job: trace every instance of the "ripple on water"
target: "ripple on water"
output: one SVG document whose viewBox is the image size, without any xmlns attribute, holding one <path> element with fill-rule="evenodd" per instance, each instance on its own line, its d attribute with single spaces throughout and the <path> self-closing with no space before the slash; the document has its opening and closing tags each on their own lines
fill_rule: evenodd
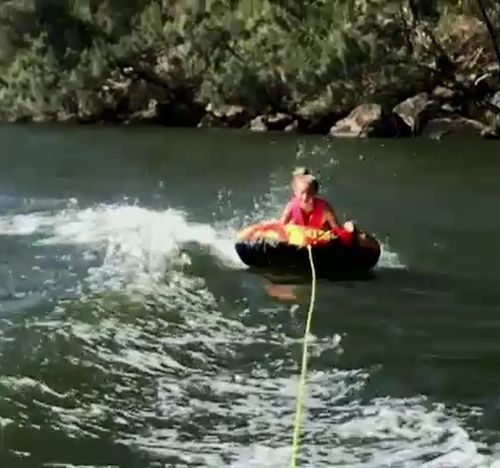
<svg viewBox="0 0 500 468">
<path fill-rule="evenodd" d="M 236 306 L 231 316 L 222 313 L 217 301 L 203 279 L 192 276 L 185 270 L 192 258 L 178 248 L 185 242 L 196 241 L 209 247 L 220 258 L 234 266 L 232 244 L 218 238 L 213 228 L 188 223 L 181 213 L 170 211 L 158 213 L 136 207 L 103 207 L 81 210 L 71 207 L 55 216 L 45 213 L 0 220 L 0 234 L 40 235 L 39 244 L 45 247 L 64 243 L 85 246 L 87 258 L 103 260 L 88 272 L 85 283 L 90 287 L 75 300 L 62 300 L 43 320 L 35 317 L 20 321 L 4 321 L 0 330 L 0 354 L 5 365 L 4 376 L 0 378 L 2 427 L 27 428 L 35 433 L 52 430 L 70 439 L 99 441 L 105 438 L 157 462 L 185 466 L 280 467 L 287 464 L 290 451 L 301 341 L 294 329 L 285 329 L 282 322 L 292 318 L 277 305 L 248 321 L 248 312 Z M 373 369 L 314 370 L 314 358 L 326 352 L 341 353 L 342 337 L 313 339 L 311 369 L 300 466 L 344 466 L 349 467 L 398 466 L 484 466 L 488 461 L 458 418 L 445 407 L 422 397 L 365 399 L 363 391 L 373 373 Z M 398 259 L 387 252 L 385 266 L 398 267 Z M 91 251 L 104 242 L 104 250 L 94 255 Z"/>
<path fill-rule="evenodd" d="M 28 414 L 35 409 L 40 415 L 39 430 L 47 426 L 71 438 L 97 440 L 106 437 L 152 460 L 184 466 L 282 466 L 289 456 L 296 395 L 300 340 L 273 329 L 273 324 L 249 326 L 223 316 L 201 280 L 183 276 L 178 272 L 162 285 L 153 285 L 154 295 L 143 286 L 132 293 L 90 296 L 77 303 L 70 301 L 61 305 L 52 319 L 29 323 L 36 357 L 50 360 L 51 369 L 39 368 L 39 377 L 5 376 L 0 381 L 9 398 L 0 405 L 2 414 L 9 414 L 9 425 L 23 426 L 32 423 Z M 341 370 L 333 368 L 322 372 L 312 370 L 309 377 L 309 390 L 301 453 L 303 466 L 349 466 L 360 467 L 383 466 L 480 466 L 486 459 L 478 453 L 479 448 L 445 407 L 421 397 L 403 399 L 393 398 L 364 399 L 363 390 L 372 373 L 370 369 Z M 331 340 L 315 339 L 312 345 L 320 352 L 332 347 Z M 265 365 L 270 351 L 278 353 L 282 364 L 278 367 Z M 17 360 L 28 372 L 32 356 L 31 352 Z M 255 344 L 253 355 L 249 358 L 248 347 Z"/>
</svg>

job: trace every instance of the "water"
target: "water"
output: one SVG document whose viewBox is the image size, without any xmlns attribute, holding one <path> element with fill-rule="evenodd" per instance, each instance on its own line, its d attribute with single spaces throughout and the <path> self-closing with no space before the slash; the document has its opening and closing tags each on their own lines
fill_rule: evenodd
<svg viewBox="0 0 500 468">
<path fill-rule="evenodd" d="M 0 127 L 0 455 L 0 467 L 281 467 L 289 464 L 302 339 L 310 293 L 308 281 L 253 273 L 241 264 L 233 248 L 234 230 L 253 222 L 277 216 L 289 196 L 289 174 L 294 165 L 307 165 L 319 172 L 325 193 L 343 219 L 353 218 L 385 243 L 373 280 L 353 282 L 319 282 L 312 330 L 313 336 L 300 467 L 491 467 L 500 465 L 498 241 L 498 143 L 480 141 L 328 141 L 319 137 L 145 128 Z"/>
</svg>

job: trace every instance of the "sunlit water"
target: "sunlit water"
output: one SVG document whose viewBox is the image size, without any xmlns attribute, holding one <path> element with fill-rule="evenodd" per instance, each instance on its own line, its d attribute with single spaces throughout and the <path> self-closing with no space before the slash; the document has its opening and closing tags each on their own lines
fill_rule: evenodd
<svg viewBox="0 0 500 468">
<path fill-rule="evenodd" d="M 242 265 L 234 249 L 234 231 L 249 223 L 277 216 L 289 196 L 289 173 L 295 164 L 308 164 L 320 173 L 326 195 L 344 218 L 354 218 L 383 241 L 383 253 L 372 280 L 355 282 L 319 282 L 314 321 L 300 467 L 490 467 L 500 458 L 498 315 L 498 225 L 497 146 L 488 142 L 329 142 L 320 138 L 279 135 L 249 135 L 232 132 L 7 127 L 0 130 L 4 148 L 0 157 L 0 466 L 241 467 L 283 467 L 289 463 L 303 331 L 310 292 L 309 281 L 255 274 Z"/>
</svg>

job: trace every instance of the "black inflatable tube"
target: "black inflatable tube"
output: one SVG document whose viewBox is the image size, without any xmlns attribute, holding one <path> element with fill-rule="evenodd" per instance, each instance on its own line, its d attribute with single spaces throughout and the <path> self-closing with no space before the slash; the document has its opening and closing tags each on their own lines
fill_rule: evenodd
<svg viewBox="0 0 500 468">
<path fill-rule="evenodd" d="M 325 244 L 313 246 L 312 251 L 315 269 L 318 276 L 333 277 L 351 276 L 357 274 L 367 273 L 374 268 L 380 258 L 380 248 L 374 239 L 369 246 L 363 246 L 355 241 L 350 245 L 343 244 L 338 238 Z M 282 242 L 272 242 L 268 240 L 263 239 L 256 241 L 250 241 L 240 240 L 235 244 L 235 248 L 242 261 L 250 267 L 278 270 L 288 270 L 310 274 L 311 270 L 307 248 L 295 246 Z"/>
</svg>

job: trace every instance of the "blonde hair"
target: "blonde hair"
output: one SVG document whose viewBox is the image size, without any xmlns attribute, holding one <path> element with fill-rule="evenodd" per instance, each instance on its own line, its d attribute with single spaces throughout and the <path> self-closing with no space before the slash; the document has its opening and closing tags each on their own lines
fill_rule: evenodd
<svg viewBox="0 0 500 468">
<path fill-rule="evenodd" d="M 303 173 L 297 173 L 296 175 L 294 170 L 294 175 L 292 185 L 295 187 L 296 182 L 301 181 L 303 181 L 309 185 L 313 190 L 316 195 L 319 191 L 319 183 L 316 177 L 309 172 Z"/>
<path fill-rule="evenodd" d="M 312 172 L 307 168 L 303 166 L 299 167 L 297 167 L 293 170 L 292 175 L 293 178 L 304 175 L 312 175 Z"/>
</svg>

